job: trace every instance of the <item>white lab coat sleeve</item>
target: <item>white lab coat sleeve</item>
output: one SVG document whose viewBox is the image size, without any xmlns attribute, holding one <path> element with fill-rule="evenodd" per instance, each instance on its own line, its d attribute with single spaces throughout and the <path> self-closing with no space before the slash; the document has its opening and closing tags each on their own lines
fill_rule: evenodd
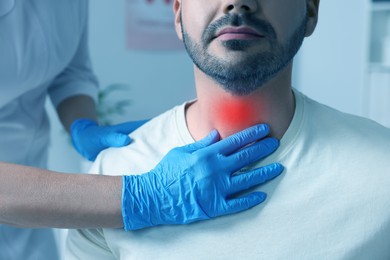
<svg viewBox="0 0 390 260">
<path fill-rule="evenodd" d="M 72 59 L 69 64 L 54 80 L 50 86 L 48 91 L 53 104 L 56 108 L 62 101 L 72 96 L 79 95 L 86 95 L 92 97 L 97 103 L 98 89 L 98 81 L 92 70 L 88 47 L 88 19 L 86 13 L 86 18 L 84 24 L 78 47 Z"/>
</svg>

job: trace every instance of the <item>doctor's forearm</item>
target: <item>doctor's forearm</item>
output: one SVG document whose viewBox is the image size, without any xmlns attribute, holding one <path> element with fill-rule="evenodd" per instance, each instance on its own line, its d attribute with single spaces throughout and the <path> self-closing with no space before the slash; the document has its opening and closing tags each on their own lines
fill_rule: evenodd
<svg viewBox="0 0 390 260">
<path fill-rule="evenodd" d="M 89 119 L 97 121 L 96 105 L 94 101 L 91 97 L 84 95 L 78 95 L 69 98 L 60 103 L 57 108 L 57 112 L 62 123 L 65 129 L 70 133 L 70 128 L 73 122 L 78 119 Z"/>
<path fill-rule="evenodd" d="M 75 174 L 66 174 L 35 168 L 0 162 L 0 223 L 21 227 L 45 227 L 68 228 L 81 228 L 104 227 L 118 228 L 123 227 L 123 223 L 121 210 L 122 192 L 122 178 L 119 176 L 110 176 Z"/>
</svg>

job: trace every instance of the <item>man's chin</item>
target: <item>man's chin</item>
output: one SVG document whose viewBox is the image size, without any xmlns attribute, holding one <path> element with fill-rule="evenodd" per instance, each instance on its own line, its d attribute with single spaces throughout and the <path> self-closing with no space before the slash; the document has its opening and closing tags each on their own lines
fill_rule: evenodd
<svg viewBox="0 0 390 260">
<path fill-rule="evenodd" d="M 246 52 L 252 47 L 254 43 L 253 41 L 245 40 L 227 40 L 229 41 L 224 41 L 223 40 L 222 45 L 226 50 L 230 51 L 245 52 Z"/>
<path fill-rule="evenodd" d="M 249 95 L 266 85 L 266 83 L 272 79 L 276 75 L 271 73 L 262 75 L 257 74 L 255 75 L 237 75 L 233 76 L 234 72 L 231 73 L 225 72 L 225 74 L 211 75 L 207 75 L 211 78 L 224 90 L 228 93 L 235 96 L 242 96 Z M 230 75 L 228 77 L 225 75 Z"/>
</svg>

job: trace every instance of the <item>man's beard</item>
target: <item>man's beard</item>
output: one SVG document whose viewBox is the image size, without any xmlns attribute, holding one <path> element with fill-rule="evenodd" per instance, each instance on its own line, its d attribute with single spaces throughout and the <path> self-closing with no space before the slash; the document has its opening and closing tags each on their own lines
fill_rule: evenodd
<svg viewBox="0 0 390 260">
<path fill-rule="evenodd" d="M 184 45 L 189 55 L 197 67 L 216 82 L 228 92 L 234 95 L 246 95 L 261 87 L 289 64 L 300 48 L 303 42 L 305 36 L 307 17 L 306 15 L 291 37 L 283 43 L 278 42 L 275 31 L 269 23 L 265 21 L 259 20 L 249 15 L 229 14 L 214 22 L 207 27 L 202 36 L 201 43 L 195 43 L 187 33 L 181 20 L 181 25 Z M 230 62 L 214 56 L 207 51 L 207 47 L 214 37 L 219 29 L 225 26 L 232 26 L 237 27 L 242 25 L 249 26 L 265 35 L 264 41 L 267 39 L 271 49 L 251 55 L 244 61 L 236 63 Z M 222 42 L 224 46 L 231 51 L 243 51 L 252 45 L 251 41 L 243 40 L 230 40 Z"/>
</svg>

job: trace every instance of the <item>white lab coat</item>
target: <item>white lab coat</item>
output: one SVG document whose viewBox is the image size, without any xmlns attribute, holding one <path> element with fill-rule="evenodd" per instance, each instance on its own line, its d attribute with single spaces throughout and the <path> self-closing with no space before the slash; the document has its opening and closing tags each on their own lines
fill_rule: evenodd
<svg viewBox="0 0 390 260">
<path fill-rule="evenodd" d="M 0 7 L 0 161 L 9 162 L 45 168 L 47 160 L 47 148 L 49 144 L 49 122 L 44 106 L 46 97 L 50 96 L 52 103 L 56 106 L 70 96 L 81 94 L 96 98 L 97 90 L 97 81 L 91 70 L 90 62 L 87 47 L 87 12 L 88 4 L 87 0 L 0 0 Z M 58 255 L 52 230 L 46 229 L 19 229 L 0 225 L 0 259 L 51 259 L 57 259 Z"/>
</svg>

